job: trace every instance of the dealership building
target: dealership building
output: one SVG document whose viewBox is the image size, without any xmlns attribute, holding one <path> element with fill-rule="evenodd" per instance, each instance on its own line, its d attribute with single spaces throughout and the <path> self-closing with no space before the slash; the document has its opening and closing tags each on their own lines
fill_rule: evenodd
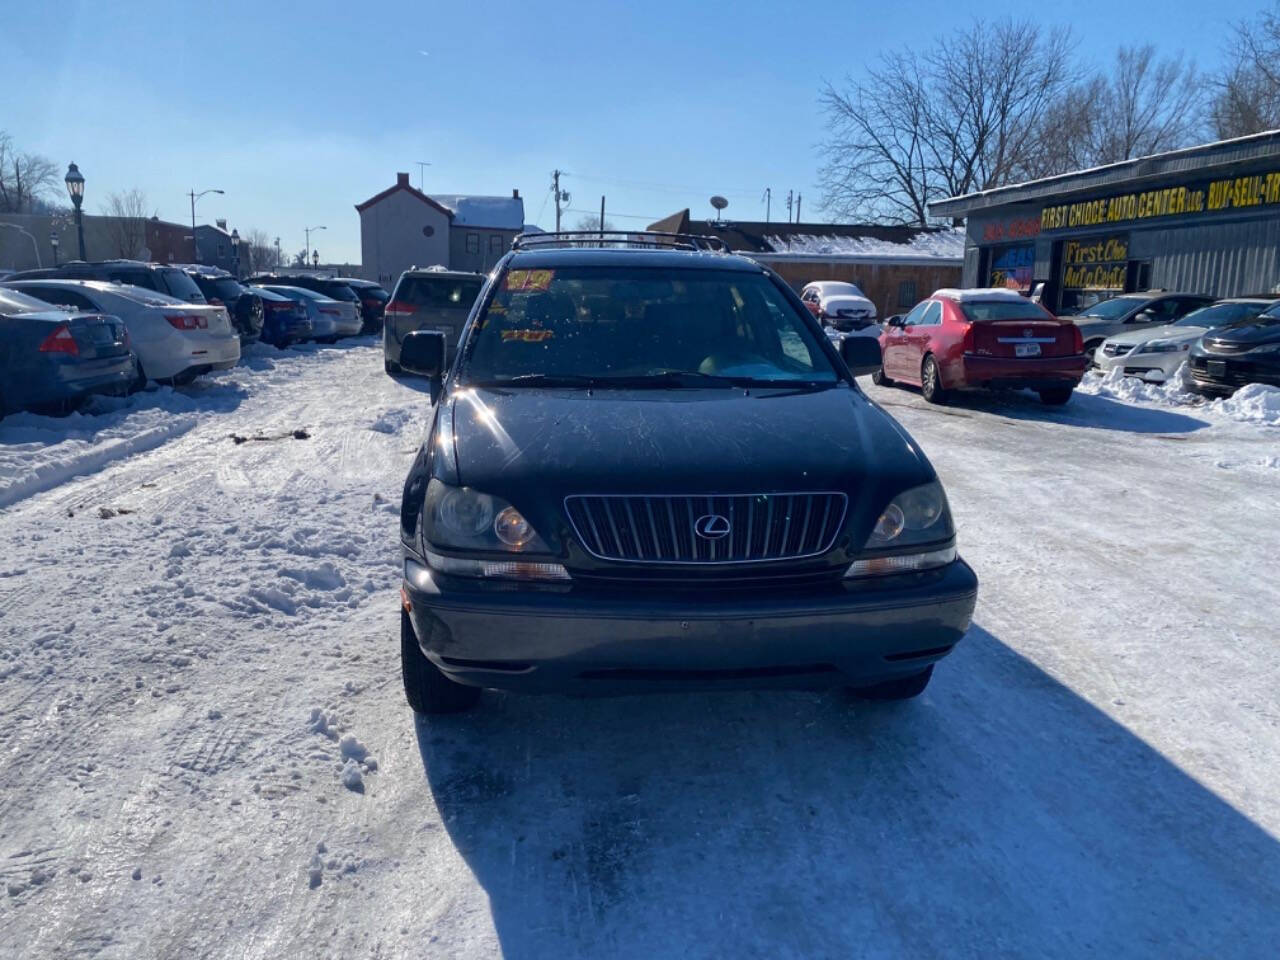
<svg viewBox="0 0 1280 960">
<path fill-rule="evenodd" d="M 966 219 L 963 284 L 968 287 L 991 286 L 1036 292 L 1050 309 L 1072 310 L 1120 293 L 1151 289 L 1178 290 L 1224 297 L 1280 291 L 1280 130 L 1248 136 L 938 201 L 929 206 L 931 216 Z"/>
</svg>

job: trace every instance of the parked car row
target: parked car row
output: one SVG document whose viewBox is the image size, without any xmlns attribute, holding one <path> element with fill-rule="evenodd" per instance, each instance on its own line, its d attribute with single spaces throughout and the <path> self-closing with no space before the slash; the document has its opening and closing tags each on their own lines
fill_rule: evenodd
<svg viewBox="0 0 1280 960">
<path fill-rule="evenodd" d="M 118 260 L 91 263 L 75 261 L 56 267 L 10 274 L 0 286 L 0 322 L 4 335 L 0 348 L 0 414 L 19 409 L 67 411 L 94 393 L 132 392 L 152 381 L 181 386 L 208 372 L 236 365 L 243 347 L 260 339 L 281 348 L 303 340 L 330 342 L 365 331 L 376 311 L 365 312 L 360 298 L 381 304 L 388 295 L 380 286 L 363 281 L 338 282 L 325 278 L 293 276 L 256 278 L 264 282 L 242 283 L 227 272 L 199 265 L 167 265 Z"/>
</svg>

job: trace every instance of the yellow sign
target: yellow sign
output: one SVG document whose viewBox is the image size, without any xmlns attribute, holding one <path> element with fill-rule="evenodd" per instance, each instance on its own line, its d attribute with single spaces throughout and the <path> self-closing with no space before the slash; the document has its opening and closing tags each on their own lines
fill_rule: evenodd
<svg viewBox="0 0 1280 960">
<path fill-rule="evenodd" d="M 1113 224 L 1184 215 L 1200 215 L 1205 213 L 1257 207 L 1280 203 L 1280 171 L 1264 174 L 1216 180 L 1205 184 L 1187 187 L 1173 187 L 1124 194 L 1105 198 L 1045 207 L 1041 214 L 1041 230 L 1046 231 Z"/>
<path fill-rule="evenodd" d="M 1069 240 L 1063 243 L 1063 288 L 1082 290 L 1120 290 L 1124 288 L 1128 254 L 1128 241 L 1123 235 L 1079 240 Z"/>
</svg>

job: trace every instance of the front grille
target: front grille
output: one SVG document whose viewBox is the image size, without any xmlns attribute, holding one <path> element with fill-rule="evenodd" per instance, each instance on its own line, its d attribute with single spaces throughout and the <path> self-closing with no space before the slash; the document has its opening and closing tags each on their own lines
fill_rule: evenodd
<svg viewBox="0 0 1280 960">
<path fill-rule="evenodd" d="M 1202 342 L 1203 349 L 1207 352 L 1230 355 L 1248 352 L 1255 345 L 1248 343 L 1216 340 L 1205 338 Z"/>
<path fill-rule="evenodd" d="M 847 495 L 836 492 L 712 496 L 570 496 L 565 499 L 566 510 L 580 543 L 592 555 L 603 560 L 638 563 L 677 563 L 681 564 L 748 563 L 797 559 L 819 555 L 830 550 L 842 526 L 847 505 Z M 727 521 L 728 531 L 716 539 L 707 539 L 694 530 L 700 518 L 717 517 Z"/>
</svg>

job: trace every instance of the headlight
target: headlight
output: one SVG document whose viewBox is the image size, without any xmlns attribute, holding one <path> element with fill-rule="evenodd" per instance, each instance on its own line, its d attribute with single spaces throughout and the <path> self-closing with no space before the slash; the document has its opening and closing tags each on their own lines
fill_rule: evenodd
<svg viewBox="0 0 1280 960">
<path fill-rule="evenodd" d="M 1280 342 L 1261 345 L 1248 351 L 1249 355 L 1271 354 L 1280 353 Z"/>
<path fill-rule="evenodd" d="M 498 498 L 468 488 L 448 485 L 437 479 L 432 479 L 427 486 L 423 517 L 423 534 L 428 546 L 460 549 L 511 552 L 548 553 L 549 548 L 532 526 L 515 508 Z"/>
<path fill-rule="evenodd" d="M 954 528 L 944 492 L 937 481 L 908 490 L 897 496 L 880 515 L 864 547 L 865 552 L 895 551 L 891 555 L 869 557 L 855 561 L 846 571 L 845 577 L 857 577 L 917 571 L 946 565 L 955 559 L 954 536 Z M 932 549 L 917 552 L 902 551 L 898 548 L 926 545 Z"/>
<path fill-rule="evenodd" d="M 1190 346 L 1190 341 L 1154 340 L 1141 345 L 1132 352 L 1136 354 L 1140 353 L 1144 354 L 1187 351 Z"/>
</svg>

